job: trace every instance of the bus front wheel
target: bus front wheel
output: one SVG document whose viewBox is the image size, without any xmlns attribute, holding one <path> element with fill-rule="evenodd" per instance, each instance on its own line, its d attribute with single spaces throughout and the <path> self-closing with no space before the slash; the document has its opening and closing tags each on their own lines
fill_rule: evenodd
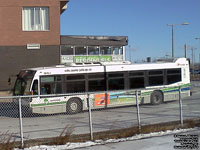
<svg viewBox="0 0 200 150">
<path fill-rule="evenodd" d="M 153 91 L 151 95 L 151 104 L 156 105 L 161 104 L 162 103 L 164 99 L 163 94 L 161 91 Z"/>
<path fill-rule="evenodd" d="M 69 114 L 74 114 L 78 113 L 82 111 L 82 103 L 80 99 L 78 98 L 72 98 L 68 100 L 66 108 L 66 112 Z"/>
</svg>

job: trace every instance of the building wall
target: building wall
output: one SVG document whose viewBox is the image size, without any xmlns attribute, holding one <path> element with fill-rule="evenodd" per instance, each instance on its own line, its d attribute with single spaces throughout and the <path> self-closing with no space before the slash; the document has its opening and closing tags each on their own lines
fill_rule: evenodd
<svg viewBox="0 0 200 150">
<path fill-rule="evenodd" d="M 13 87 L 15 80 L 16 76 L 22 68 L 23 69 L 29 68 L 31 67 L 50 66 L 57 64 L 59 64 L 59 51 L 60 47 L 58 46 L 42 46 L 40 50 L 28 50 L 27 51 L 26 46 L 0 46 L 0 72 L 0 90 L 11 90 Z M 11 85 L 8 85 L 8 79 L 11 78 Z"/>
<path fill-rule="evenodd" d="M 0 3 L 0 31 L 1 35 L 0 42 L 0 46 L 18 46 L 25 45 L 28 43 L 39 43 L 42 45 L 59 45 L 60 43 L 60 0 L 1 0 Z M 49 8 L 49 18 L 50 30 L 48 31 L 22 31 L 22 7 L 24 6 L 48 6 Z"/>
<path fill-rule="evenodd" d="M 0 0 L 0 73 L 0 90 L 9 90 L 13 88 L 14 80 L 16 75 L 21 69 L 33 67 L 48 66 L 52 65 L 59 64 L 59 56 L 60 52 L 59 48 L 60 42 L 60 10 L 61 12 L 60 3 L 61 0 Z M 22 31 L 22 10 L 23 6 L 44 6 L 49 7 L 49 31 Z M 26 46 L 29 43 L 36 43 L 40 44 L 40 50 L 28 50 Z M 8 80 L 9 76 L 12 80 L 12 84 L 8 86 Z"/>
</svg>

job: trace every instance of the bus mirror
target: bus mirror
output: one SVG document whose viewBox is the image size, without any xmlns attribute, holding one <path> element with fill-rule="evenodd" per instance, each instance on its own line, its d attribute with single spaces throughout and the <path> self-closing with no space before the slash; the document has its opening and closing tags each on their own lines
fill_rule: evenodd
<svg viewBox="0 0 200 150">
<path fill-rule="evenodd" d="M 8 85 L 11 85 L 11 78 L 9 76 L 8 81 Z"/>
<path fill-rule="evenodd" d="M 34 92 L 32 91 L 30 91 L 30 95 L 34 95 Z"/>
</svg>

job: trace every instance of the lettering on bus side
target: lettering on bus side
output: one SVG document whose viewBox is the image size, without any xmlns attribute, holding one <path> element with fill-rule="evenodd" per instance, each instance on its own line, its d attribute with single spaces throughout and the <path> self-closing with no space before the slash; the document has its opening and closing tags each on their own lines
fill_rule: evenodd
<svg viewBox="0 0 200 150">
<path fill-rule="evenodd" d="M 80 69 L 70 69 L 72 70 L 68 69 L 64 71 L 66 72 L 88 72 L 93 70 L 90 68 L 82 68 Z"/>
<path fill-rule="evenodd" d="M 48 75 L 52 73 L 50 72 L 44 72 L 44 75 Z"/>
<path fill-rule="evenodd" d="M 57 102 L 62 100 L 59 99 L 54 99 L 50 100 L 50 102 Z"/>
</svg>

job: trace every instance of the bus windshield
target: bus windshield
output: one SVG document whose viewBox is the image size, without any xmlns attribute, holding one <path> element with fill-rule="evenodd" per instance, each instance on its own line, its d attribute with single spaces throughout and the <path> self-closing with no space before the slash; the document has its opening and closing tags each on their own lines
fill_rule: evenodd
<svg viewBox="0 0 200 150">
<path fill-rule="evenodd" d="M 29 92 L 31 84 L 31 83 L 35 73 L 34 71 L 21 71 L 17 77 L 17 79 L 15 83 L 13 94 L 14 96 L 19 95 L 29 95 L 30 91 Z"/>
</svg>

